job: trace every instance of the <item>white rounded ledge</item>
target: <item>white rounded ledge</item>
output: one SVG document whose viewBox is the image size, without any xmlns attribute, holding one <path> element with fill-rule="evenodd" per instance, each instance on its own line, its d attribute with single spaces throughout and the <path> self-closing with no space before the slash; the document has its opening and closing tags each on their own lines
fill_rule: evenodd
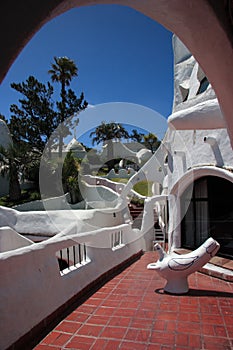
<svg viewBox="0 0 233 350">
<path fill-rule="evenodd" d="M 209 100 L 176 112 L 172 114 L 168 119 L 168 126 L 177 130 L 197 130 L 199 129 L 204 130 L 215 129 L 226 128 L 225 120 L 223 116 L 217 99 L 212 99 L 214 100 Z"/>
</svg>

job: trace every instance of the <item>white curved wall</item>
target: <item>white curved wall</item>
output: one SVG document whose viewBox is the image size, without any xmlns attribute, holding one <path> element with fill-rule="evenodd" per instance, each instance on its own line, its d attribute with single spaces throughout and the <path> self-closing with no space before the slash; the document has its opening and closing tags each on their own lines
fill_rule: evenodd
<svg viewBox="0 0 233 350">
<path fill-rule="evenodd" d="M 233 154 L 229 137 L 226 129 L 212 129 L 210 130 L 190 130 L 170 131 L 170 134 L 173 134 L 171 145 L 171 157 L 170 166 L 168 166 L 169 186 L 169 192 L 173 188 L 175 183 L 179 181 L 188 169 L 207 165 L 218 166 L 233 167 Z M 206 136 L 216 139 L 216 148 L 213 147 L 205 141 Z"/>
<path fill-rule="evenodd" d="M 0 253 L 8 251 L 17 249 L 23 247 L 33 244 L 33 242 L 17 233 L 16 231 L 9 227 L 0 227 Z"/>
<path fill-rule="evenodd" d="M 114 226 L 125 223 L 121 209 L 117 210 L 106 209 L 98 210 L 65 210 L 37 211 L 21 212 L 5 207 L 0 207 L 0 220 L 1 226 L 8 226 L 17 232 L 23 234 L 45 234 L 48 236 L 52 236 L 57 234 L 73 224 L 76 226 L 76 232 L 88 232 L 98 228 Z"/>
<path fill-rule="evenodd" d="M 59 250 L 77 244 L 79 240 L 76 235 L 67 236 L 49 240 L 10 252 L 0 253 L 0 265 L 1 283 L 0 296 L 1 300 L 0 307 L 0 320 L 1 334 L 5 335 L 0 337 L 0 349 L 6 349 L 40 322 L 64 304 L 90 283 L 94 281 L 104 273 L 140 251 L 143 244 L 137 233 L 132 231 L 128 225 L 121 227 L 116 227 L 115 230 L 123 230 L 125 241 L 122 241 L 125 245 L 115 250 L 108 248 L 98 248 L 94 240 L 98 243 L 99 237 L 102 242 L 111 242 L 111 234 L 115 232 L 114 229 L 104 230 L 101 235 L 89 234 L 81 238 L 83 242 L 92 242 L 92 245 L 87 246 L 87 255 L 90 260 L 90 262 L 62 276 L 60 273 L 56 255 Z"/>
</svg>

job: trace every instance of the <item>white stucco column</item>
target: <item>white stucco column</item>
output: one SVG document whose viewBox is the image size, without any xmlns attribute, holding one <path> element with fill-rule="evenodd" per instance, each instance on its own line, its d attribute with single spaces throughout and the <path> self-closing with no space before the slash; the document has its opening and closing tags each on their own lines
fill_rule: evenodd
<svg viewBox="0 0 233 350">
<path fill-rule="evenodd" d="M 168 236 L 168 250 L 169 252 L 181 246 L 181 226 L 180 228 L 181 221 L 180 200 L 176 195 L 169 195 L 168 205 L 169 207 L 169 215 Z"/>
</svg>

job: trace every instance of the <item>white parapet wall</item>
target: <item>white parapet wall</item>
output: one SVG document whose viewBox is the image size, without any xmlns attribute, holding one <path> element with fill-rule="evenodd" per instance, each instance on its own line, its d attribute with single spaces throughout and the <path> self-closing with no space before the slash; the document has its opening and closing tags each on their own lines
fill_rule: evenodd
<svg viewBox="0 0 233 350">
<path fill-rule="evenodd" d="M 0 308 L 0 324 L 2 337 L 0 337 L 0 349 L 5 349 L 14 343 L 56 310 L 63 305 L 89 284 L 105 273 L 140 251 L 143 245 L 143 237 L 140 237 L 140 232 L 136 230 L 132 230 L 129 225 L 121 225 L 116 227 L 96 231 L 87 233 L 80 236 L 76 234 L 69 235 L 69 229 L 63 232 L 47 241 L 32 245 L 12 251 L 0 253 L 0 262 L 1 284 L 0 295 L 1 299 Z M 86 250 L 87 260 L 84 264 L 79 264 L 67 273 L 61 274 L 58 263 L 57 256 L 60 250 L 79 244 L 83 244 L 86 243 Z M 72 227 L 70 232 L 74 232 Z"/>
<path fill-rule="evenodd" d="M 0 206 L 0 220 L 1 226 L 8 226 L 15 230 L 16 232 L 24 234 L 46 234 L 49 236 L 55 235 L 67 228 L 71 223 L 75 223 L 77 232 L 88 232 L 103 227 L 103 223 L 105 227 L 116 226 L 124 223 L 123 213 L 121 208 L 117 209 L 75 210 L 60 210 L 40 211 L 20 212 L 13 209 Z"/>
<path fill-rule="evenodd" d="M 0 227 L 0 253 L 8 251 L 17 249 L 23 247 L 28 246 L 33 244 L 34 242 L 25 237 L 24 237 L 16 232 L 16 231 L 9 227 Z"/>
</svg>

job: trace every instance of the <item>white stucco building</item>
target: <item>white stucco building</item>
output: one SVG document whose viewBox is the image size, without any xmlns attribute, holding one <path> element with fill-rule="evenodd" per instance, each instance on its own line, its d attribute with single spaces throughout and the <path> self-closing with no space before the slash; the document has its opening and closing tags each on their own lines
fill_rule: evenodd
<svg viewBox="0 0 233 350">
<path fill-rule="evenodd" d="M 74 156 L 78 158 L 83 159 L 84 158 L 86 154 L 86 150 L 85 149 L 81 144 L 81 143 L 76 140 L 75 135 L 68 143 L 63 145 L 62 153 L 65 155 L 66 154 L 70 151 L 71 151 Z M 57 158 L 59 153 L 58 146 L 54 149 L 53 149 L 51 153 L 53 158 Z"/>
<path fill-rule="evenodd" d="M 220 253 L 229 256 L 233 256 L 233 236 L 232 232 L 233 218 L 233 199 L 231 195 L 233 188 L 233 154 L 230 140 L 222 114 L 215 93 L 200 66 L 177 37 L 174 37 L 174 58 L 175 62 L 174 69 L 174 99 L 173 112 L 168 121 L 168 131 L 167 135 L 170 148 L 168 155 L 168 192 L 175 197 L 177 204 L 177 216 L 174 221 L 172 242 L 173 246 L 180 246 L 192 249 L 199 246 L 206 238 L 212 236 L 221 244 Z"/>
<path fill-rule="evenodd" d="M 200 245 L 207 237 L 212 236 L 221 244 L 220 254 L 232 257 L 233 245 L 232 229 L 233 219 L 233 200 L 231 196 L 233 187 L 233 159 L 231 143 L 215 93 L 199 65 L 184 45 L 174 36 L 174 103 L 172 113 L 168 120 L 168 129 L 161 145 L 156 152 L 138 172 L 128 181 L 127 185 L 112 183 L 105 179 L 90 177 L 85 188 L 87 199 L 96 205 L 90 210 L 72 210 L 66 202 L 62 210 L 30 211 L 24 213 L 8 208 L 0 207 L 0 267 L 2 287 L 1 292 L 1 325 L 4 336 L 0 340 L 0 347 L 5 349 L 17 342 L 43 321 L 50 318 L 60 308 L 95 280 L 141 251 L 151 249 L 154 236 L 154 210 L 158 211 L 159 225 L 166 234 L 170 251 L 181 247 L 193 249 Z M 141 228 L 133 229 L 127 206 L 127 199 L 134 184 L 142 180 L 153 181 L 153 196 L 145 199 L 144 213 Z M 42 235 L 49 234 L 50 238 L 36 244 L 22 236 L 26 233 Z M 58 263 L 59 258 L 69 263 L 69 269 L 61 269 Z M 79 259 L 75 261 L 75 253 Z"/>
<path fill-rule="evenodd" d="M 233 257 L 233 236 L 232 232 L 233 218 L 233 199 L 231 195 L 233 191 L 233 154 L 230 140 L 220 108 L 214 90 L 196 60 L 178 38 L 174 35 L 173 39 L 174 57 L 174 101 L 172 113 L 168 119 L 168 129 L 164 138 L 163 143 L 156 153 L 132 179 L 128 185 L 128 189 L 136 182 L 144 178 L 160 184 L 162 191 L 154 193 L 157 199 L 153 202 L 159 201 L 160 196 L 166 194 L 169 220 L 167 224 L 167 237 L 170 249 L 181 247 L 191 249 L 197 248 L 207 237 L 211 236 L 221 243 L 220 254 Z M 160 200 L 164 202 L 164 197 Z"/>
</svg>

